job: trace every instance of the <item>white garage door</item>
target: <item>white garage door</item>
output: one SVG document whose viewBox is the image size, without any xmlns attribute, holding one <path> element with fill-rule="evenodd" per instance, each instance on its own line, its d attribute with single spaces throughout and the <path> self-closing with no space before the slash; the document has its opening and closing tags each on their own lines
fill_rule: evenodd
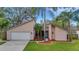
<svg viewBox="0 0 79 59">
<path fill-rule="evenodd" d="M 31 38 L 31 33 L 27 32 L 12 32 L 11 35 L 11 40 L 30 40 Z"/>
</svg>

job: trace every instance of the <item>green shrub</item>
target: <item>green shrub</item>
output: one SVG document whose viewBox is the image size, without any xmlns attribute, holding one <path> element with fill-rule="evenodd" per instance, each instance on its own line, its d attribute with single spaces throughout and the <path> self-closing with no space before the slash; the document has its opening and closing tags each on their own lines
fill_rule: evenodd
<svg viewBox="0 0 79 59">
<path fill-rule="evenodd" d="M 5 38 L 5 32 L 1 32 L 0 35 L 0 40 L 5 40 L 6 36 Z"/>
<path fill-rule="evenodd" d="M 69 35 L 67 35 L 67 37 L 69 40 L 71 36 L 73 40 L 78 39 L 78 35 L 76 34 L 72 34 L 69 38 Z"/>
</svg>

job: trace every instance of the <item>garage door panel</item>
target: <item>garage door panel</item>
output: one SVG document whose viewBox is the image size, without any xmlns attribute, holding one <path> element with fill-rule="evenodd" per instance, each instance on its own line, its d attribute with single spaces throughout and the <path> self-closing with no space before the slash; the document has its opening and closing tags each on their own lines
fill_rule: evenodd
<svg viewBox="0 0 79 59">
<path fill-rule="evenodd" d="M 28 32 L 12 32 L 11 35 L 11 39 L 14 40 L 30 40 L 31 38 L 31 34 Z"/>
</svg>

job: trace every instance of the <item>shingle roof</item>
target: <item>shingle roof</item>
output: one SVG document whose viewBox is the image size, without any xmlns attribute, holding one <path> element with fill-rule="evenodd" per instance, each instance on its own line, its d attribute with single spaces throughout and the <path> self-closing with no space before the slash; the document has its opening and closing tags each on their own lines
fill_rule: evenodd
<svg viewBox="0 0 79 59">
<path fill-rule="evenodd" d="M 10 30 L 23 25 L 32 21 L 36 21 L 33 19 L 31 20 L 27 20 L 29 21 L 18 25 L 17 25 L 14 27 L 9 28 L 8 30 Z"/>
</svg>

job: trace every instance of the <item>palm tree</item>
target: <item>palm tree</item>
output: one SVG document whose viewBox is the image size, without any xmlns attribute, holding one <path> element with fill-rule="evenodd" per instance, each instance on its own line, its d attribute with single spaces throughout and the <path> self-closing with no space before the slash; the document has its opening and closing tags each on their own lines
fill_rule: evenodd
<svg viewBox="0 0 79 59">
<path fill-rule="evenodd" d="M 64 19 L 63 20 L 65 23 L 66 25 L 68 22 L 68 28 L 67 26 L 68 31 L 68 35 L 69 37 L 68 41 L 71 41 L 72 40 L 72 36 L 71 27 L 71 22 L 73 19 L 72 20 L 74 13 L 71 11 L 64 11 L 59 15 L 62 19 L 60 20 Z"/>
<path fill-rule="evenodd" d="M 40 8 L 38 7 L 38 8 L 32 8 L 32 11 L 31 12 L 32 12 L 32 14 L 34 16 L 34 15 L 40 15 L 40 13 L 44 21 L 44 41 L 46 41 L 45 39 L 46 39 L 46 11 L 47 11 L 47 9 L 50 9 L 50 8 L 46 8 L 46 7 L 40 7 Z M 56 7 L 51 8 L 53 10 L 55 11 L 58 9 Z M 48 12 L 51 14 L 51 16 L 53 16 L 53 12 L 51 11 Z M 48 41 L 48 40 L 47 40 Z"/>
<path fill-rule="evenodd" d="M 68 21 L 64 18 L 66 17 L 62 17 L 61 14 L 54 19 L 56 20 L 52 20 L 52 24 L 56 25 L 63 28 L 66 28 L 67 26 Z"/>
<path fill-rule="evenodd" d="M 34 28 L 36 33 L 37 33 L 38 40 L 40 39 L 39 35 L 40 37 L 40 32 L 42 29 L 42 28 L 41 24 L 37 23 L 36 23 Z"/>
</svg>

